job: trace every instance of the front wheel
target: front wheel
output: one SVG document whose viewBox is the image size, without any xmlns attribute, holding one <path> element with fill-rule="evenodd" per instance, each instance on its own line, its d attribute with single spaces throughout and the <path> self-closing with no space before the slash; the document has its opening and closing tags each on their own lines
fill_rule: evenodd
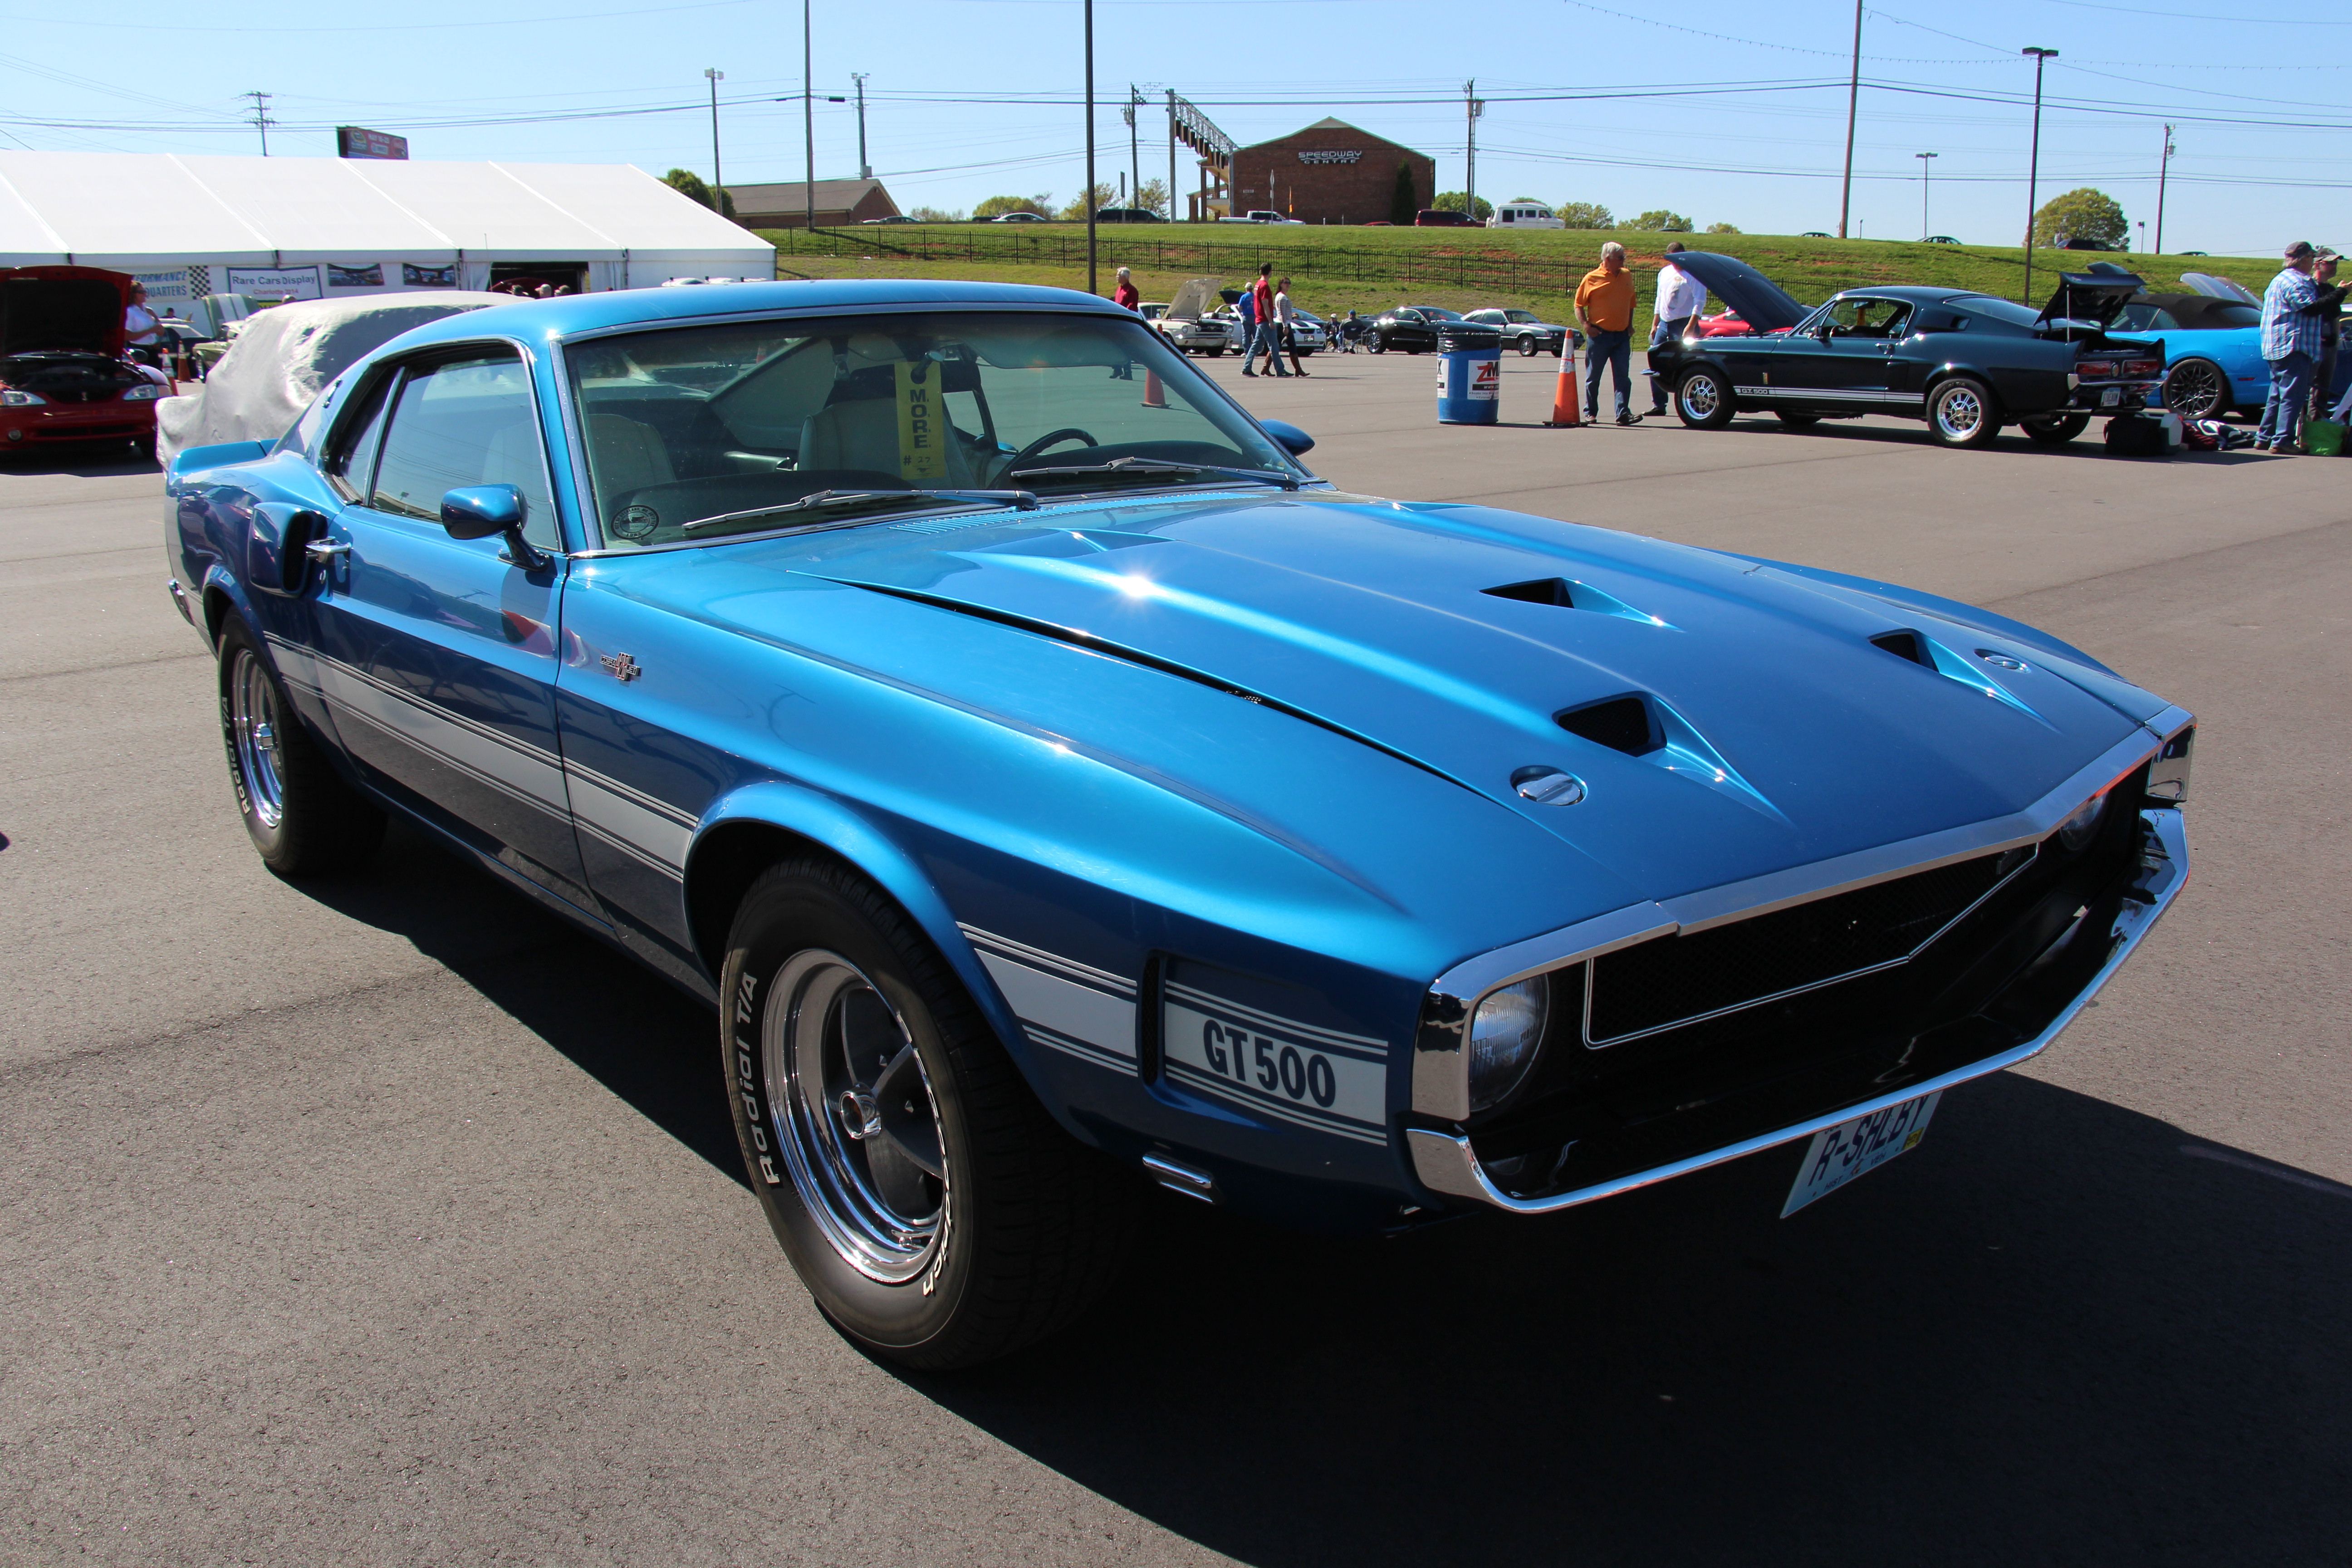
<svg viewBox="0 0 2352 1568">
<path fill-rule="evenodd" d="M 1387 350 L 1387 343 L 1384 338 L 1376 335 L 1371 338 L 1368 345 L 1370 352 L 1375 354 L 1383 354 Z"/>
<path fill-rule="evenodd" d="M 1938 443 L 1953 447 L 1974 448 L 1990 445 L 2002 427 L 1990 387 L 1969 376 L 1954 376 L 1937 384 L 1928 396 L 1927 413 L 1931 433 Z"/>
<path fill-rule="evenodd" d="M 2021 427 L 2028 438 L 2034 443 L 2046 446 L 2060 446 L 2072 442 L 2087 428 L 2090 419 L 2088 414 L 2072 414 L 2043 418 L 2021 421 Z"/>
<path fill-rule="evenodd" d="M 775 865 L 755 880 L 737 912 L 721 975 L 722 1067 L 746 1172 L 774 1232 L 823 1312 L 853 1339 L 907 1365 L 946 1370 L 995 1359 L 1060 1329 L 1088 1307 L 1124 1259 L 1135 1223 L 1139 1184 L 1075 1141 L 1047 1116 L 943 959 L 898 906 L 864 878 L 832 861 L 810 858 Z"/>
<path fill-rule="evenodd" d="M 368 858 L 382 842 L 385 816 L 339 776 L 322 749 L 305 729 L 251 630 L 234 614 L 224 623 L 218 638 L 220 719 L 229 770 L 240 815 L 257 850 L 271 870 L 285 877 L 343 869 Z"/>
<path fill-rule="evenodd" d="M 1538 343 L 1532 335 L 1522 335 L 1517 341 L 1517 353 L 1523 357 L 1533 357 L 1538 351 Z"/>
<path fill-rule="evenodd" d="M 1734 402 L 1730 388 L 1717 370 L 1703 366 L 1687 373 L 1676 387 L 1675 408 L 1682 422 L 1691 428 L 1717 429 L 1727 426 L 1734 414 Z"/>
</svg>

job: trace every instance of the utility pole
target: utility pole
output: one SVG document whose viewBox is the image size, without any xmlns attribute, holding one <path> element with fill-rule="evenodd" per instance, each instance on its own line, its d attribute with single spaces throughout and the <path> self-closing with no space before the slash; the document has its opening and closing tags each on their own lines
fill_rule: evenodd
<svg viewBox="0 0 2352 1568">
<path fill-rule="evenodd" d="M 1168 184 L 1169 218 L 1172 223 L 1175 218 L 1177 164 L 1177 121 L 1174 91 L 1167 89 L 1169 122 L 1169 180 Z"/>
<path fill-rule="evenodd" d="M 1088 289 L 1090 294 L 1098 292 L 1096 184 L 1097 176 L 1094 102 L 1093 0 L 1084 0 L 1084 21 L 1086 141 L 1086 167 L 1084 202 L 1087 216 Z"/>
<path fill-rule="evenodd" d="M 1863 0 L 1856 0 L 1849 100 L 1849 123 L 1846 142 L 1840 221 L 1838 234 L 1841 238 L 1847 237 L 1851 204 L 1851 183 L 1858 106 L 1859 64 L 1863 21 Z"/>
<path fill-rule="evenodd" d="M 255 100 L 251 119 L 259 133 L 262 157 L 268 158 L 267 128 L 275 122 L 268 113 L 268 104 L 275 94 L 254 90 L 238 95 Z"/>
<path fill-rule="evenodd" d="M 872 180 L 873 174 L 867 154 L 866 132 L 865 111 L 864 83 L 870 74 L 866 72 L 852 72 L 853 79 L 856 84 L 859 147 L 859 177 L 863 180 Z"/>
<path fill-rule="evenodd" d="M 1465 142 L 1465 214 L 1475 220 L 1475 122 L 1483 108 L 1475 96 L 1475 78 L 1465 82 L 1466 138 Z"/>
<path fill-rule="evenodd" d="M 726 208 L 720 153 L 719 110 L 717 95 L 718 83 L 725 79 L 723 71 L 706 67 L 704 74 L 709 82 L 711 125 L 714 172 L 712 205 L 715 211 L 725 216 Z"/>
<path fill-rule="evenodd" d="M 811 17 L 812 0 L 803 0 L 803 61 L 804 68 L 803 102 L 805 163 L 804 203 L 804 226 L 812 233 L 814 227 L 814 184 L 813 76 L 813 28 Z"/>
<path fill-rule="evenodd" d="M 2158 202 L 2156 226 L 2156 254 L 2162 254 L 2163 222 L 2166 184 L 2169 159 L 2176 151 L 2172 139 L 2173 126 L 2168 123 L 2164 128 L 2164 144 L 2160 160 Z"/>
<path fill-rule="evenodd" d="M 1146 101 L 1132 82 L 1124 115 L 1130 131 L 1130 184 L 1129 205 L 1140 206 L 1139 142 L 1139 109 Z"/>
<path fill-rule="evenodd" d="M 1932 151 L 1915 153 L 1915 157 L 1922 161 L 1923 185 L 1922 190 L 1922 242 L 1927 238 L 1930 226 L 1929 216 L 1929 177 L 1931 167 L 1929 161 L 1939 155 Z"/>
<path fill-rule="evenodd" d="M 2021 302 L 2030 306 L 2032 301 L 2032 247 L 2038 180 L 2038 144 L 2043 68 L 2047 58 L 2056 57 L 2059 50 L 2029 46 L 2021 52 L 2036 59 L 2036 77 L 2029 174 L 2029 199 L 2028 220 L 2025 236 L 2025 263 L 2024 288 Z"/>
</svg>

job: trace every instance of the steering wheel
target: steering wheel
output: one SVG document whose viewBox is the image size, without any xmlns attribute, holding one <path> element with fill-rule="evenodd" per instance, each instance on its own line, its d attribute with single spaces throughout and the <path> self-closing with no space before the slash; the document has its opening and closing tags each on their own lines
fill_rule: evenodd
<svg viewBox="0 0 2352 1568">
<path fill-rule="evenodd" d="M 1003 471 L 1007 477 L 1049 447 L 1062 441 L 1075 439 L 1091 447 L 1100 446 L 1097 438 L 1085 430 L 1075 427 L 1064 427 L 1051 432 L 1029 443 L 1012 458 Z"/>
</svg>

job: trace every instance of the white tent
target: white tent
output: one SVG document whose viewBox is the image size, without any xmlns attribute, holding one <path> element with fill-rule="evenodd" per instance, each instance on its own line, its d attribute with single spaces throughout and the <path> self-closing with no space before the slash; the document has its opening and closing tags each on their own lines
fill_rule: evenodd
<svg viewBox="0 0 2352 1568">
<path fill-rule="evenodd" d="M 625 165 L 529 164 L 0 151 L 0 265 L 79 264 L 137 274 L 160 309 L 218 291 L 334 299 L 423 289 L 477 289 L 534 263 L 593 290 L 652 286 L 677 276 L 773 277 L 773 247 L 638 169 Z"/>
</svg>

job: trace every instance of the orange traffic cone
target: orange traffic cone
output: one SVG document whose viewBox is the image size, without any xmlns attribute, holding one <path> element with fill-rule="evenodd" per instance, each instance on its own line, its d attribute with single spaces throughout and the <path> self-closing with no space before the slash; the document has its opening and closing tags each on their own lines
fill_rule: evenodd
<svg viewBox="0 0 2352 1568">
<path fill-rule="evenodd" d="M 1554 427 L 1577 427 L 1580 423 L 1578 397 L 1575 384 L 1575 363 L 1573 349 L 1564 344 L 1561 354 L 1562 363 L 1556 387 L 1553 411 L 1548 424 Z"/>
<path fill-rule="evenodd" d="M 1141 407 L 1163 409 L 1167 407 L 1162 384 L 1155 372 L 1146 369 L 1144 395 Z"/>
</svg>

